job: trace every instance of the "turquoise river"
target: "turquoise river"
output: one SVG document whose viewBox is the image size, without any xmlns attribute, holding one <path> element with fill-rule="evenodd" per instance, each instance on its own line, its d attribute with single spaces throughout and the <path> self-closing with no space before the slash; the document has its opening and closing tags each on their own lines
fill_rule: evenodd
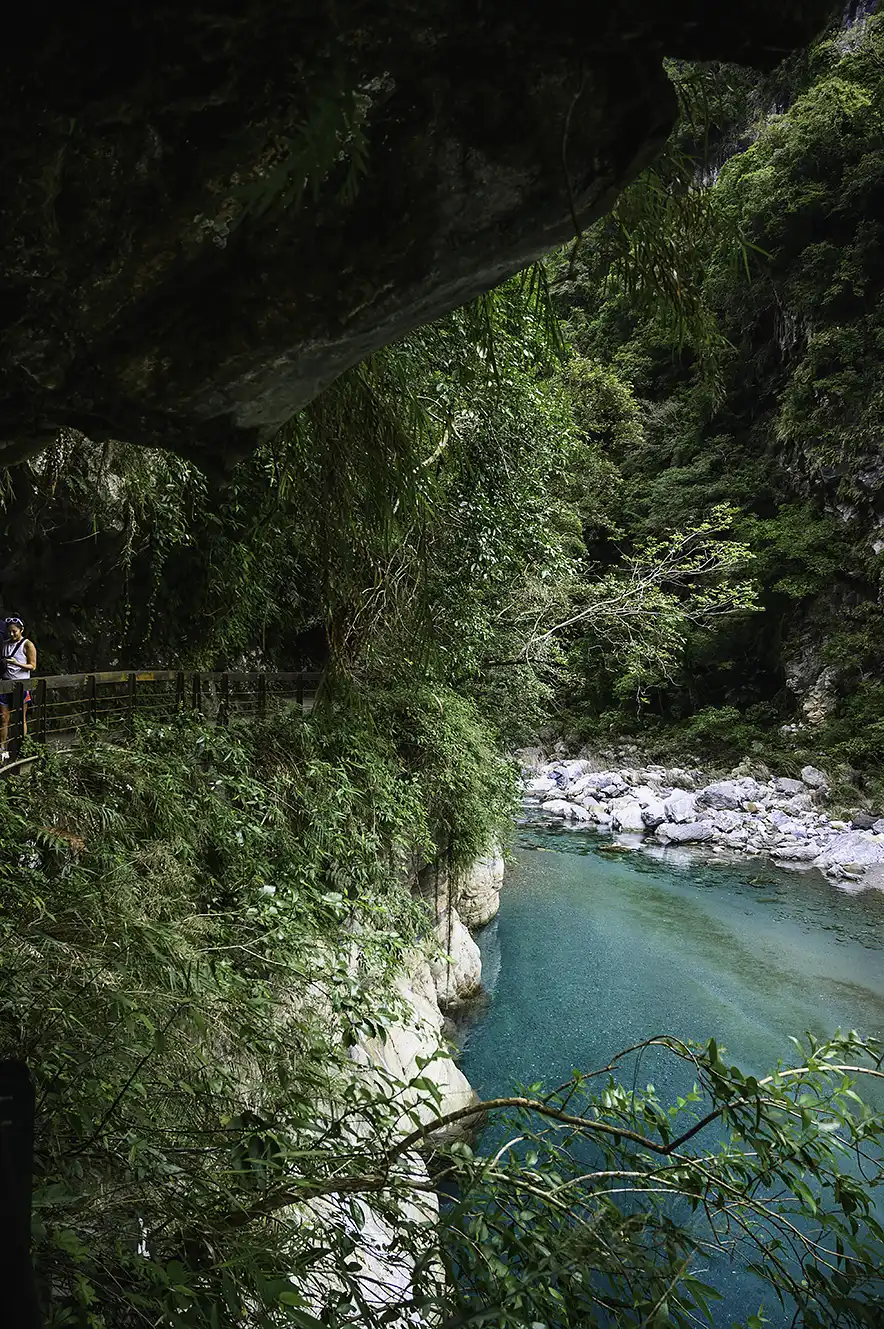
<svg viewBox="0 0 884 1329">
<path fill-rule="evenodd" d="M 815 872 L 786 871 L 756 862 L 700 865 L 683 852 L 612 854 L 591 834 L 524 829 L 503 891 L 499 916 L 480 935 L 486 997 L 461 1031 L 463 1069 L 483 1098 L 512 1091 L 514 1083 L 563 1083 L 574 1069 L 603 1066 L 615 1052 L 648 1036 L 664 1032 L 699 1041 L 713 1036 L 728 1048 L 727 1062 L 758 1075 L 795 1054 L 788 1036 L 808 1031 L 822 1037 L 839 1027 L 884 1037 L 884 891 L 847 892 Z M 723 1293 L 714 1323 L 725 1327 L 757 1311 L 761 1299 L 771 1327 L 792 1323 L 770 1292 L 739 1267 L 722 1264 L 703 1275 Z M 652 1079 L 663 1098 L 671 1099 L 686 1086 L 678 1070 L 662 1055 L 642 1066 L 642 1084 Z"/>
</svg>

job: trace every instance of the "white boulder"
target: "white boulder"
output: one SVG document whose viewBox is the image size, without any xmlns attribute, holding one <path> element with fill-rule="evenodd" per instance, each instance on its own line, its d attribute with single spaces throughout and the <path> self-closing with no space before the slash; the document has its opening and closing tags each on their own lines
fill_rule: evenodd
<svg viewBox="0 0 884 1329">
<path fill-rule="evenodd" d="M 611 812 L 612 826 L 615 831 L 643 831 L 645 827 L 642 814 L 642 807 L 638 801 L 627 796 L 613 800 L 611 806 Z"/>
<path fill-rule="evenodd" d="M 846 831 L 834 834 L 824 847 L 815 861 L 815 865 L 826 871 L 848 867 L 859 867 L 864 869 L 884 863 L 884 841 L 863 832 Z"/>
<path fill-rule="evenodd" d="M 468 869 L 458 876 L 456 883 L 457 910 L 463 923 L 471 930 L 485 926 L 498 912 L 500 903 L 500 890 L 503 884 L 505 865 L 500 848 L 495 848 L 491 853 L 476 859 Z"/>
<path fill-rule="evenodd" d="M 710 822 L 718 832 L 729 833 L 742 827 L 745 815 L 737 811 L 725 810 L 713 810 L 702 819 Z"/>
<path fill-rule="evenodd" d="M 737 780 L 728 780 L 713 783 L 704 787 L 697 796 L 697 806 L 719 810 L 739 810 L 746 801 L 754 801 L 762 797 L 764 790 L 753 778 L 747 777 Z"/>
<path fill-rule="evenodd" d="M 673 792 L 664 802 L 664 806 L 666 818 L 668 822 L 686 824 L 696 820 L 696 798 L 692 793 L 679 789 Z"/>
<path fill-rule="evenodd" d="M 378 1037 L 362 1037 L 349 1052 L 350 1059 L 369 1070 L 373 1068 L 393 1082 L 410 1084 L 418 1075 L 436 1085 L 439 1102 L 437 1107 L 423 1090 L 410 1090 L 401 1097 L 403 1133 L 414 1128 L 409 1112 L 416 1111 L 422 1123 L 478 1102 L 476 1093 L 445 1047 L 443 1036 L 443 1017 L 437 1000 L 435 983 L 429 963 L 422 952 L 414 952 L 407 958 L 406 969 L 394 982 L 405 1011 L 400 1023 L 388 1026 Z M 452 1134 L 459 1134 L 457 1126 L 450 1129 Z"/>
<path fill-rule="evenodd" d="M 588 810 L 580 804 L 563 799 L 554 799 L 543 802 L 542 811 L 554 816 L 558 816 L 571 820 L 588 823 L 593 819 Z"/>
<path fill-rule="evenodd" d="M 642 808 L 642 820 L 645 827 L 650 830 L 654 830 L 659 825 L 666 820 L 666 810 L 664 802 L 658 799 L 650 802 Z"/>
<path fill-rule="evenodd" d="M 789 796 L 799 795 L 804 793 L 805 787 L 803 781 L 786 777 L 779 777 L 773 780 L 774 789 L 779 793 Z"/>
<path fill-rule="evenodd" d="M 800 844 L 795 843 L 779 845 L 771 850 L 771 857 L 782 861 L 797 862 L 813 862 L 819 855 L 821 847 L 817 844 Z"/>
<path fill-rule="evenodd" d="M 430 959 L 430 969 L 439 1005 L 443 1010 L 459 1005 L 479 993 L 481 986 L 481 955 L 477 944 L 461 920 L 456 908 L 451 908 L 439 921 L 434 929 L 434 935 L 445 953 L 444 957 Z"/>
<path fill-rule="evenodd" d="M 631 788 L 630 793 L 632 797 L 640 803 L 643 808 L 653 803 L 659 801 L 660 794 L 658 788 L 653 788 L 647 783 L 640 783 Z"/>
<path fill-rule="evenodd" d="M 698 843 L 713 840 L 715 832 L 708 822 L 695 822 L 687 824 L 679 824 L 664 822 L 656 830 L 657 837 L 667 843 Z"/>
</svg>

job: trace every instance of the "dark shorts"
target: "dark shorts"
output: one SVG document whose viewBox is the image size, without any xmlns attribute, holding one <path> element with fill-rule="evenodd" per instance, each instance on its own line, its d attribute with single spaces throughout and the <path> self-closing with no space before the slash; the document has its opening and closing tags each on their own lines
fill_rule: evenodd
<svg viewBox="0 0 884 1329">
<path fill-rule="evenodd" d="M 14 698 L 14 694 L 11 693 L 7 694 L 0 694 L 0 706 L 4 706 L 10 710 L 12 707 Z M 24 695 L 23 700 L 25 704 L 31 701 L 31 695 L 28 690 Z"/>
</svg>

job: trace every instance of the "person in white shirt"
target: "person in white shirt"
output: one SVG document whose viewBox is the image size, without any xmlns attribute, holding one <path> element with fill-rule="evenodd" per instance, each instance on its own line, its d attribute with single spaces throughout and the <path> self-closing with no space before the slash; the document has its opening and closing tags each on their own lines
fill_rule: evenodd
<svg viewBox="0 0 884 1329">
<path fill-rule="evenodd" d="M 7 746 L 10 715 L 14 692 L 6 684 L 29 679 L 37 664 L 36 646 L 25 636 L 23 623 L 20 618 L 11 617 L 6 620 L 6 634 L 0 645 L 0 760 L 8 759 L 9 754 Z M 27 711 L 30 693 L 25 691 L 22 720 L 23 734 L 27 733 Z"/>
</svg>

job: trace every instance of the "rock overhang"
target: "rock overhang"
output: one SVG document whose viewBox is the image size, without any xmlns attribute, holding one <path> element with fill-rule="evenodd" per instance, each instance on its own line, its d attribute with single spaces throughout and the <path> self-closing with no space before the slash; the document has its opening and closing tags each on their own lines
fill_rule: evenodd
<svg viewBox="0 0 884 1329">
<path fill-rule="evenodd" d="M 769 66 L 813 35 L 829 14 L 828 2 L 637 0 L 626 7 L 550 0 L 519 5 L 452 0 L 343 0 L 336 6 L 251 0 L 236 10 L 209 0 L 201 6 L 56 7 L 7 43 L 0 109 L 0 181 L 4 202 L 0 274 L 0 463 L 43 447 L 60 426 L 170 449 L 216 464 L 248 452 L 365 354 L 475 296 L 570 237 L 574 213 L 585 226 L 609 209 L 617 194 L 657 152 L 674 121 L 675 101 L 662 59 L 719 59 Z M 322 163 L 321 122 L 350 105 L 357 90 L 364 168 L 349 182 L 347 160 L 328 160 L 297 204 L 254 207 L 254 199 L 306 167 L 297 147 L 313 135 L 313 156 Z"/>
</svg>

